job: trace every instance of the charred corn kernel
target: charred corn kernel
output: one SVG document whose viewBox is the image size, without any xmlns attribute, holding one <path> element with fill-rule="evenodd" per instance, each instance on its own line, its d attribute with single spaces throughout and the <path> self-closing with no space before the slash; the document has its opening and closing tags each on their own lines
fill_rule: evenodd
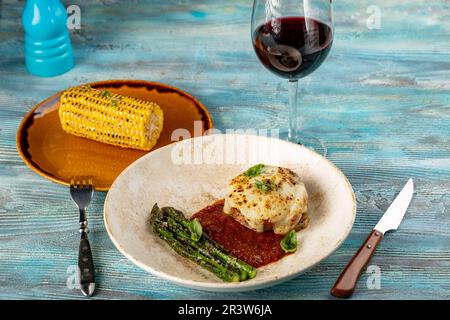
<svg viewBox="0 0 450 320">
<path fill-rule="evenodd" d="M 163 113 L 160 107 L 155 103 L 113 93 L 106 90 L 100 90 L 85 86 L 71 88 L 65 91 L 60 98 L 59 117 L 63 130 L 74 135 L 121 147 L 138 149 L 148 151 L 155 145 L 159 137 L 163 127 Z"/>
</svg>

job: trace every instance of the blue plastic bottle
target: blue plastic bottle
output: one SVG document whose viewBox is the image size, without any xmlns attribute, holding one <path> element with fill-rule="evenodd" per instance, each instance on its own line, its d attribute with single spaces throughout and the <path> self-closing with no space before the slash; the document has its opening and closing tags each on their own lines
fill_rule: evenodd
<svg viewBox="0 0 450 320">
<path fill-rule="evenodd" d="M 74 66 L 72 48 L 69 34 L 66 23 L 67 19 L 67 14 L 65 8 L 59 0 L 27 0 L 22 15 L 22 23 L 25 31 L 24 40 L 25 63 L 28 71 L 34 75 L 48 77 L 59 75 L 68 71 Z"/>
</svg>

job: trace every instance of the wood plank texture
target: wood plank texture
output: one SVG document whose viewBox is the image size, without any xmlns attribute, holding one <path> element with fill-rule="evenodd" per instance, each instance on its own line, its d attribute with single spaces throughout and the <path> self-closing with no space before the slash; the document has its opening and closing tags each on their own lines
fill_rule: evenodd
<svg viewBox="0 0 450 320">
<path fill-rule="evenodd" d="M 92 244 L 97 270 L 98 292 L 94 299 L 256 298 L 273 299 L 330 299 L 329 290 L 345 265 L 410 176 L 415 179 L 416 193 L 400 230 L 386 236 L 370 264 L 381 268 L 381 289 L 367 289 L 368 274 L 363 274 L 353 299 L 450 299 L 450 1 L 444 0 L 428 1 L 376 1 L 381 11 L 381 29 L 367 29 L 367 7 L 375 3 L 370 1 L 337 0 L 335 4 L 335 40 L 330 56 L 316 72 L 300 82 L 302 110 L 306 118 L 305 127 L 328 146 L 328 157 L 347 175 L 355 190 L 358 203 L 356 223 L 348 239 L 331 257 L 305 274 L 285 283 L 268 289 L 231 295 L 210 293 L 182 288 L 145 272 L 132 264 L 115 249 L 103 226 L 102 209 L 105 194 L 97 193 L 89 211 Z M 0 299 L 29 298 L 50 299 L 81 298 L 79 291 L 66 288 L 68 266 L 76 264 L 78 240 L 76 211 L 65 188 L 45 180 L 28 169 L 18 156 L 15 144 L 15 134 L 20 120 L 32 106 L 50 95 L 69 86 L 96 80 L 129 78 L 159 81 L 182 88 L 193 94 L 209 108 L 217 128 L 283 128 L 287 122 L 287 83 L 266 71 L 258 62 L 251 46 L 250 29 L 251 1 L 187 0 L 149 1 L 64 1 L 65 5 L 78 4 L 81 8 L 81 30 L 71 32 L 76 62 L 74 70 L 55 78 L 38 78 L 26 73 L 23 61 L 23 40 L 20 17 L 24 1 L 0 0 Z"/>
</svg>

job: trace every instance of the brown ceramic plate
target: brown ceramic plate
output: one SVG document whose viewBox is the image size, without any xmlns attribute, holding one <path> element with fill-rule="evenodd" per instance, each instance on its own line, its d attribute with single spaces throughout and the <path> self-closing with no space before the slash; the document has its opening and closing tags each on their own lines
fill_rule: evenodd
<svg viewBox="0 0 450 320">
<path fill-rule="evenodd" d="M 107 191 L 118 175 L 130 164 L 149 152 L 118 147 L 71 135 L 63 131 L 59 121 L 58 110 L 61 91 L 35 106 L 24 118 L 19 127 L 17 135 L 17 147 L 20 155 L 26 164 L 35 172 L 55 182 L 65 185 L 69 185 L 71 179 L 79 177 L 91 177 L 96 190 Z M 180 128 L 187 129 L 194 137 L 194 121 L 202 121 L 202 131 L 212 128 L 212 121 L 208 111 L 199 101 L 189 94 L 176 88 L 161 83 L 136 80 L 110 80 L 106 81 L 89 83 L 94 88 L 109 90 L 113 92 L 155 102 L 160 105 L 164 113 L 164 128 L 154 150 L 172 143 L 171 135 L 174 130 Z"/>
</svg>

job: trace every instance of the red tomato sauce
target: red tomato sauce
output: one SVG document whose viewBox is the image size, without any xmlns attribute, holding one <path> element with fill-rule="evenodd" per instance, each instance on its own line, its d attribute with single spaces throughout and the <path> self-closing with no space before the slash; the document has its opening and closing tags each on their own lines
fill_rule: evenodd
<svg viewBox="0 0 450 320">
<path fill-rule="evenodd" d="M 286 255 L 280 246 L 280 242 L 284 236 L 276 234 L 272 231 L 267 231 L 259 233 L 244 226 L 223 212 L 224 200 L 220 200 L 206 207 L 193 215 L 193 218 L 197 218 L 202 225 L 204 232 L 210 236 L 215 241 L 221 245 L 230 254 L 246 262 L 254 267 L 260 267 L 280 259 Z"/>
</svg>

